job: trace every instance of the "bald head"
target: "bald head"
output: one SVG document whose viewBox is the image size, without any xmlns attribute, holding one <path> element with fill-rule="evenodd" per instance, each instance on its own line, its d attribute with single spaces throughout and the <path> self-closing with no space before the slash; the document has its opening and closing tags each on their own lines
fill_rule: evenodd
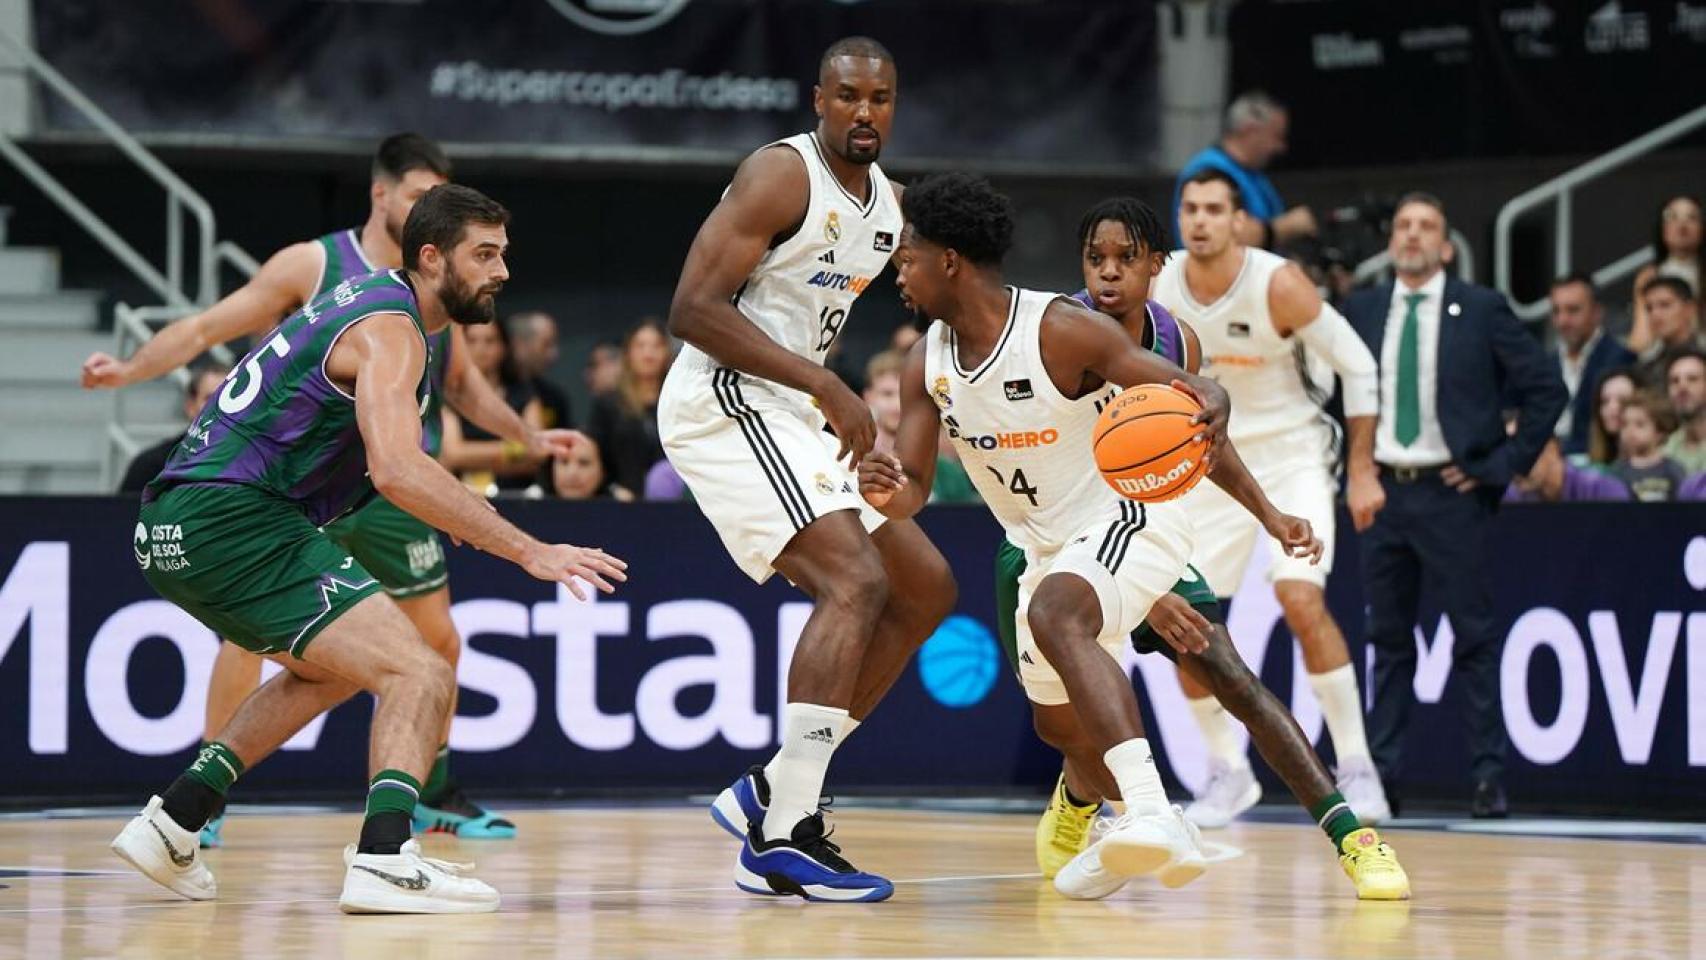
<svg viewBox="0 0 1706 960">
<path fill-rule="evenodd" d="M 836 41 L 827 48 L 820 59 L 819 72 L 819 83 L 827 82 L 833 61 L 840 58 L 847 58 L 882 61 L 887 64 L 890 70 L 894 70 L 894 58 L 885 46 L 875 39 L 862 36 L 849 36 Z"/>
</svg>

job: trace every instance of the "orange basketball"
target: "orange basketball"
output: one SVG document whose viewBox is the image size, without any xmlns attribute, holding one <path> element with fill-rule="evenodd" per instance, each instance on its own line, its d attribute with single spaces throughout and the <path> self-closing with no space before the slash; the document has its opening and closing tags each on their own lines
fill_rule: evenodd
<svg viewBox="0 0 1706 960">
<path fill-rule="evenodd" d="M 1122 496 L 1150 504 L 1174 499 L 1191 490 L 1204 474 L 1206 446 L 1192 441 L 1201 428 L 1190 421 L 1203 409 L 1192 396 L 1166 385 L 1145 385 L 1124 390 L 1102 412 L 1093 433 L 1093 452 L 1104 480 Z"/>
</svg>

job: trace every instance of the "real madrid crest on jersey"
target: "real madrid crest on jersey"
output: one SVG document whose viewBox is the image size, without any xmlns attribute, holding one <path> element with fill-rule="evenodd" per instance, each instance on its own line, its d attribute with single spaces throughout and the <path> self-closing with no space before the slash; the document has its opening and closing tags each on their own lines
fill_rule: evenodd
<svg viewBox="0 0 1706 960">
<path fill-rule="evenodd" d="M 824 225 L 824 236 L 826 241 L 832 245 L 838 243 L 841 237 L 841 226 L 838 211 L 830 210 L 827 215 Z"/>
<path fill-rule="evenodd" d="M 952 399 L 949 393 L 949 383 L 946 375 L 940 375 L 935 378 L 931 388 L 932 399 L 941 410 L 946 411 L 952 407 Z"/>
</svg>

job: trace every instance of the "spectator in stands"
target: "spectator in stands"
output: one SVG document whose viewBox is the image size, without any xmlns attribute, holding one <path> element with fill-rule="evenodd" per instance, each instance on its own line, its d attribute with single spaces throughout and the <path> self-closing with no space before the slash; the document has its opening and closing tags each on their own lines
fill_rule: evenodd
<svg viewBox="0 0 1706 960">
<path fill-rule="evenodd" d="M 1645 352 L 1655 338 L 1643 301 L 1647 284 L 1656 277 L 1671 276 L 1684 281 L 1696 299 L 1701 295 L 1701 278 L 1702 206 L 1699 199 L 1684 195 L 1671 198 L 1662 206 L 1654 229 L 1653 262 L 1637 272 L 1634 283 L 1634 319 L 1629 338 L 1629 347 L 1637 352 Z"/>
<path fill-rule="evenodd" d="M 923 334 L 915 324 L 908 322 L 897 326 L 892 333 L 888 349 L 906 355 Z"/>
<path fill-rule="evenodd" d="M 443 416 L 443 439 L 440 461 L 474 490 L 490 497 L 503 490 L 524 491 L 534 480 L 539 464 L 522 444 L 503 440 L 462 418 L 446 406 Z M 543 409 L 530 384 L 517 373 L 504 326 L 495 322 L 460 326 L 471 364 L 534 429 L 544 429 Z"/>
<path fill-rule="evenodd" d="M 1621 415 L 1623 407 L 1638 389 L 1632 368 L 1619 368 L 1607 372 L 1599 381 L 1593 397 L 1594 420 L 1590 430 L 1587 462 L 1601 466 L 1610 466 L 1618 457 L 1618 435 L 1621 429 Z"/>
<path fill-rule="evenodd" d="M 1698 300 L 1687 282 L 1675 276 L 1662 275 L 1649 280 L 1640 293 L 1652 339 L 1640 356 L 1636 366 L 1637 378 L 1641 386 L 1662 392 L 1665 388 L 1664 376 L 1669 355 L 1688 346 L 1706 347 L 1706 339 L 1698 329 Z"/>
<path fill-rule="evenodd" d="M 1626 501 L 1631 499 L 1631 492 L 1621 480 L 1595 469 L 1577 467 L 1567 463 L 1561 453 L 1558 441 L 1554 438 L 1547 442 L 1535 464 L 1527 473 L 1516 476 L 1504 495 L 1505 503 L 1542 503 L 1592 501 Z"/>
<path fill-rule="evenodd" d="M 555 457 L 547 468 L 550 494 L 558 499 L 583 500 L 609 496 L 629 500 L 633 499 L 631 494 L 626 497 L 619 496 L 606 482 L 600 450 L 594 441 L 576 444 L 569 454 Z"/>
<path fill-rule="evenodd" d="M 1706 352 L 1698 348 L 1687 348 L 1671 355 L 1666 377 L 1668 399 L 1679 425 L 1664 445 L 1664 454 L 1680 464 L 1688 474 L 1706 472 Z"/>
<path fill-rule="evenodd" d="M 1591 279 L 1584 272 L 1576 272 L 1553 281 L 1550 292 L 1551 320 L 1557 343 L 1553 354 L 1571 399 L 1559 419 L 1554 432 L 1566 455 L 1584 454 L 1587 450 L 1591 423 L 1593 386 L 1609 369 L 1626 366 L 1634 361 L 1636 355 L 1603 333 L 1602 325 L 1604 310 L 1597 298 Z"/>
<path fill-rule="evenodd" d="M 600 446 L 607 481 L 632 500 L 644 487 L 649 469 L 664 456 L 657 425 L 657 400 L 672 358 L 671 340 L 663 323 L 652 316 L 637 322 L 623 338 L 620 372 L 615 390 L 593 397 L 591 413 L 585 432 Z"/>
<path fill-rule="evenodd" d="M 183 437 L 175 435 L 139 452 L 130 462 L 119 486 L 119 493 L 138 493 L 161 472 L 170 454 Z M 190 379 L 184 393 L 182 411 L 186 422 L 192 424 L 211 396 L 218 391 L 227 374 L 226 370 L 218 366 L 198 364 L 190 368 Z"/>
<path fill-rule="evenodd" d="M 588 396 L 594 397 L 616 390 L 621 371 L 622 348 L 620 343 L 611 341 L 599 341 L 589 351 L 583 373 L 583 380 Z"/>
<path fill-rule="evenodd" d="M 1211 167 L 1226 172 L 1239 187 L 1248 217 L 1239 229 L 1238 240 L 1249 247 L 1274 247 L 1289 240 L 1318 233 L 1316 219 L 1308 206 L 1285 208 L 1280 195 L 1264 171 L 1274 159 L 1285 152 L 1289 117 L 1285 107 L 1263 92 L 1253 90 L 1236 98 L 1226 110 L 1223 135 L 1219 143 L 1208 147 L 1189 159 L 1176 180 L 1171 219 L 1177 240 L 1178 211 L 1183 183 L 1202 169 Z"/>
<path fill-rule="evenodd" d="M 876 422 L 876 440 L 874 450 L 892 454 L 901 417 L 900 383 L 906 360 L 906 355 L 889 349 L 873 356 L 866 364 L 864 399 L 871 409 Z"/>
<path fill-rule="evenodd" d="M 1623 408 L 1619 438 L 1620 456 L 1611 469 L 1612 474 L 1627 484 L 1636 499 L 1645 502 L 1662 502 L 1674 500 L 1686 477 L 1686 472 L 1680 464 L 1664 455 L 1662 444 L 1673 423 L 1668 401 L 1656 394 L 1646 391 L 1638 391 Z"/>
<path fill-rule="evenodd" d="M 558 359 L 559 353 L 557 324 L 553 317 L 541 311 L 529 311 L 510 316 L 505 322 L 505 329 L 513 351 L 513 363 L 517 376 L 529 385 L 540 402 L 543 421 L 546 428 L 568 427 L 575 423 L 568 395 L 549 378 Z"/>
<path fill-rule="evenodd" d="M 1344 313 L 1380 362 L 1379 409 L 1374 455 L 1387 500 L 1361 538 L 1369 641 L 1375 650 L 1368 742 L 1395 812 L 1398 808 L 1404 733 L 1415 694 L 1417 602 L 1424 582 L 1455 630 L 1454 669 L 1463 681 L 1472 754 L 1473 816 L 1504 817 L 1507 805 L 1502 779 L 1508 747 L 1501 704 L 1500 667 L 1505 632 L 1496 621 L 1490 591 L 1498 576 L 1489 567 L 1485 546 L 1499 500 L 1514 478 L 1532 471 L 1569 397 L 1556 367 L 1519 323 L 1502 293 L 1460 281 L 1443 270 L 1452 253 L 1443 204 L 1430 194 L 1412 193 L 1399 199 L 1388 246 L 1397 276 L 1394 282 L 1358 291 L 1347 299 Z M 1501 408 L 1517 408 L 1515 431 L 1507 436 Z"/>
</svg>

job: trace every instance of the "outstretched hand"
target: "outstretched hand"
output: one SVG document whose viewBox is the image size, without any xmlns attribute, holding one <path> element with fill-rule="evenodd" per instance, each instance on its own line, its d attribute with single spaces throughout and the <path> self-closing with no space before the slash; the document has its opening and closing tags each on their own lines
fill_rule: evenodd
<svg viewBox="0 0 1706 960">
<path fill-rule="evenodd" d="M 521 565 L 531 575 L 541 580 L 564 584 L 577 599 L 584 600 L 588 599 L 579 582 L 584 580 L 606 595 L 614 591 L 614 585 L 609 581 L 626 582 L 627 563 L 599 549 L 565 544 L 543 545 Z"/>
</svg>

